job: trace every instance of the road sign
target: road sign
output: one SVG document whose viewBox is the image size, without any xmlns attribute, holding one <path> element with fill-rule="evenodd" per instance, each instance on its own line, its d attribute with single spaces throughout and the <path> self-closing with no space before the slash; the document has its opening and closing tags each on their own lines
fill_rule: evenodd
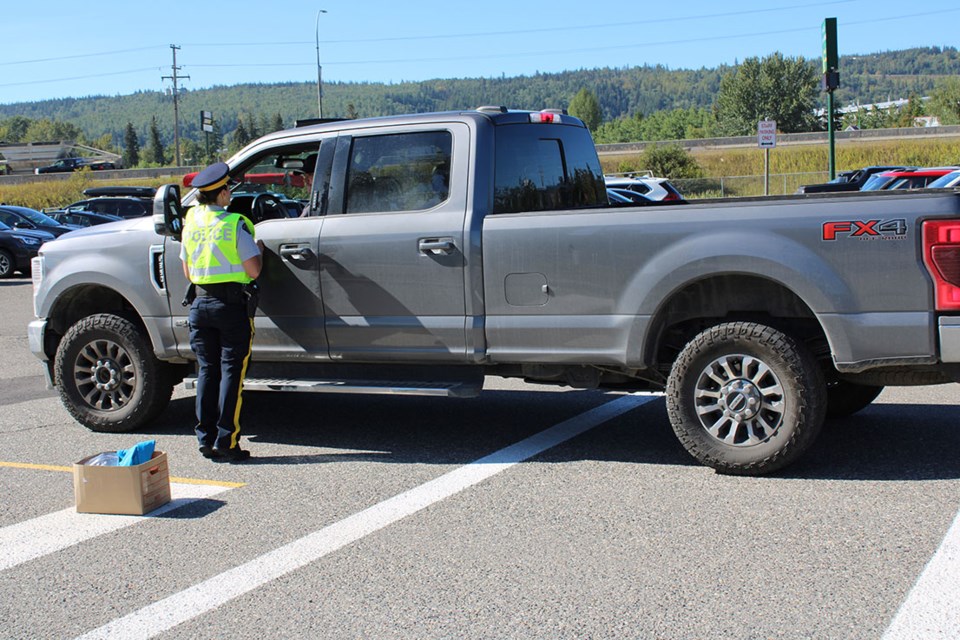
<svg viewBox="0 0 960 640">
<path fill-rule="evenodd" d="M 201 129 L 206 132 L 213 132 L 213 117 L 212 112 L 208 111 L 201 111 Z"/>
<path fill-rule="evenodd" d="M 776 121 L 770 120 L 763 120 L 758 122 L 758 146 L 761 148 L 774 148 L 776 145 Z"/>
</svg>

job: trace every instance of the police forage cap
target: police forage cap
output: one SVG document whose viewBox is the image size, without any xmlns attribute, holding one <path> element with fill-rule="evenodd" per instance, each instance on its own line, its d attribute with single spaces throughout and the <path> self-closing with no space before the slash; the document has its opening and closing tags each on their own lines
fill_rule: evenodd
<svg viewBox="0 0 960 640">
<path fill-rule="evenodd" d="M 192 185 L 202 191 L 212 191 L 220 188 L 227 184 L 229 173 L 229 166 L 223 162 L 217 162 L 207 167 L 198 173 L 192 180 Z"/>
</svg>

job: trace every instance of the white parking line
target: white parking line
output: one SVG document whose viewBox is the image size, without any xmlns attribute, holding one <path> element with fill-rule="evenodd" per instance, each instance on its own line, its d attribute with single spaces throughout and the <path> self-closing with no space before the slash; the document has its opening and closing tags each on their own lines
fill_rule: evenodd
<svg viewBox="0 0 960 640">
<path fill-rule="evenodd" d="M 77 544 L 91 538 L 130 526 L 161 515 L 195 501 L 211 497 L 229 489 L 224 486 L 171 483 L 171 502 L 143 516 L 115 516 L 77 513 L 73 507 L 5 527 L 0 530 L 0 549 L 4 550 L 0 557 L 0 571 Z"/>
<path fill-rule="evenodd" d="M 235 598 L 319 559 L 418 511 L 454 495 L 495 475 L 506 469 L 654 399 L 650 396 L 625 396 L 593 409 L 519 442 L 391 498 L 207 580 L 82 635 L 82 640 L 97 638 L 151 638 L 184 622 L 214 609 Z"/>
<path fill-rule="evenodd" d="M 884 635 L 882 640 L 912 640 L 916 638 L 954 640 L 960 637 L 960 513 L 958 513 L 940 546 L 926 566 Z"/>
</svg>

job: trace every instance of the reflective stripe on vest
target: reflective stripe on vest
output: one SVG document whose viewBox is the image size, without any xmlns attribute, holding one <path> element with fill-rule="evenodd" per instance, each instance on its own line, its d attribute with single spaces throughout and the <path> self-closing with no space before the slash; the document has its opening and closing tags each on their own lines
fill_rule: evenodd
<svg viewBox="0 0 960 640">
<path fill-rule="evenodd" d="M 188 265 L 191 282 L 199 285 L 232 282 L 247 283 L 253 280 L 246 274 L 238 251 L 236 234 L 240 232 L 240 224 L 249 224 L 245 217 L 240 214 L 227 212 L 221 209 L 214 210 L 209 205 L 196 205 L 188 211 L 185 221 L 182 241 L 188 257 Z"/>
</svg>

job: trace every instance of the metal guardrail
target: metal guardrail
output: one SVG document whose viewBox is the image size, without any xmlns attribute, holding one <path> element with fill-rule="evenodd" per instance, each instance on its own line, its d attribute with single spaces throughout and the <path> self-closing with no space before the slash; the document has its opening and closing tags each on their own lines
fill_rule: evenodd
<svg viewBox="0 0 960 640">
<path fill-rule="evenodd" d="M 140 169 L 101 170 L 88 172 L 90 179 L 96 181 L 109 181 L 147 179 L 169 176 L 182 176 L 192 172 L 200 171 L 204 166 L 183 166 L 179 167 L 172 167 Z M 0 175 L 0 185 L 11 185 L 52 181 L 67 180 L 74 174 L 69 172 L 38 175 L 24 172 L 7 175 Z"/>
<path fill-rule="evenodd" d="M 599 155 L 642 152 L 650 145 L 678 144 L 686 149 L 717 147 L 757 147 L 757 136 L 748 136 L 713 138 L 685 140 L 670 140 L 645 142 L 596 144 Z M 950 136 L 960 136 L 960 124 L 932 127 L 918 127 L 883 129 L 874 129 L 837 132 L 835 138 L 836 142 Z M 804 144 L 826 143 L 828 139 L 828 132 L 812 132 L 808 133 L 777 134 L 777 146 Z"/>
</svg>

